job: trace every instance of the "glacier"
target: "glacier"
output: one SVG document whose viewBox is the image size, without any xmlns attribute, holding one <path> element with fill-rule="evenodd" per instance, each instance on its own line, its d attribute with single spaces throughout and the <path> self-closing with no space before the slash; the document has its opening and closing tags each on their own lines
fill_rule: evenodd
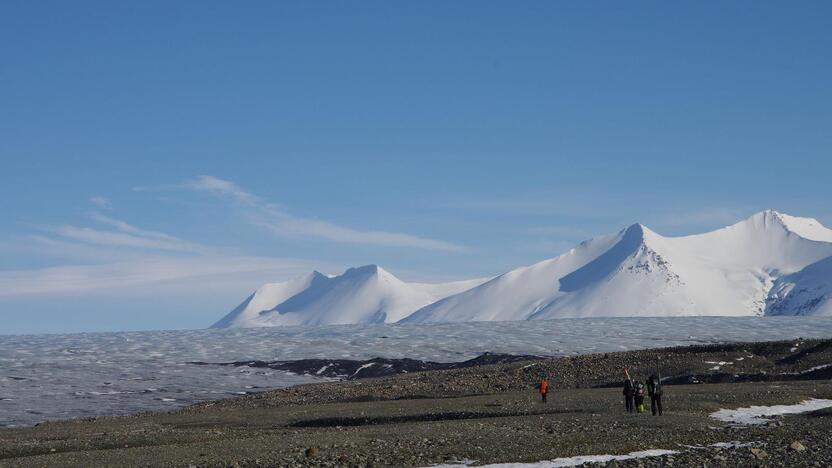
<svg viewBox="0 0 832 468">
<path fill-rule="evenodd" d="M 0 335 L 0 426 L 30 425 L 47 420 L 128 414 L 146 410 L 169 410 L 197 402 L 313 382 L 321 382 L 327 379 L 259 368 L 191 365 L 195 361 L 211 362 L 295 360 L 309 358 L 333 359 L 408 358 L 447 362 L 463 361 L 486 352 L 559 356 L 673 346 L 727 342 L 746 342 L 832 336 L 832 317 L 628 317 L 543 320 L 535 321 L 275 327 L 49 335 Z"/>
</svg>

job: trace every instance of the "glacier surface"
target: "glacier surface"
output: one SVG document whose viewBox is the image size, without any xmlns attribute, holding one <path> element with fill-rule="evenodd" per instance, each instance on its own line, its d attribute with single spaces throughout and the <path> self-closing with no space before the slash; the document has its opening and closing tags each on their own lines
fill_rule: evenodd
<svg viewBox="0 0 832 468">
<path fill-rule="evenodd" d="M 550 355 L 570 355 L 706 343 L 832 337 L 832 317 L 656 317 L 652 318 L 613 318 L 563 319 L 540 321 L 354 325 L 309 327 L 283 327 L 46 335 L 0 335 L 0 426 L 30 425 L 44 420 L 126 414 L 144 410 L 166 410 L 201 401 L 325 380 L 266 369 L 191 365 L 189 361 L 220 362 L 254 360 L 287 360 L 309 358 L 367 359 L 372 357 L 409 358 L 449 362 L 469 359 L 485 352 Z"/>
</svg>

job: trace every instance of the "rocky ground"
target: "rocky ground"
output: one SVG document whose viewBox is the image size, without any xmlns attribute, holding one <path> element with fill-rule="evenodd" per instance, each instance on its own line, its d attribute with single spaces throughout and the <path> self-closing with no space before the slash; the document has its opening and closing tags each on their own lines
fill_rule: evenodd
<svg viewBox="0 0 832 468">
<path fill-rule="evenodd" d="M 649 449 L 675 450 L 674 455 L 609 463 L 620 466 L 832 466 L 832 409 L 775 418 L 768 424 L 735 428 L 709 416 L 718 409 L 760 405 L 793 404 L 809 398 L 832 398 L 832 386 L 825 365 L 832 363 L 832 340 L 689 347 L 514 362 L 304 386 L 197 405 L 174 412 L 141 414 L 128 417 L 46 423 L 36 427 L 0 430 L 0 466 L 423 466 L 472 460 L 478 463 L 529 462 L 582 455 L 620 454 Z M 618 386 L 625 365 L 636 378 L 659 370 L 668 382 L 682 383 L 665 387 L 666 415 L 625 414 Z M 533 386 L 544 373 L 556 384 L 548 404 L 541 404 Z M 726 449 L 711 445 L 729 442 L 743 443 Z"/>
</svg>

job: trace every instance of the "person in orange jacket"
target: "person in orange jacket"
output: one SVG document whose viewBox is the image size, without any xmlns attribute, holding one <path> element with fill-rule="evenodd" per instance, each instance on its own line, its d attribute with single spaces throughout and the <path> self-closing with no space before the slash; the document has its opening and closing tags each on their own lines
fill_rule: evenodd
<svg viewBox="0 0 832 468">
<path fill-rule="evenodd" d="M 546 377 L 542 377 L 539 384 L 539 389 L 543 403 L 547 403 L 547 396 L 549 388 L 549 382 L 547 378 Z"/>
</svg>

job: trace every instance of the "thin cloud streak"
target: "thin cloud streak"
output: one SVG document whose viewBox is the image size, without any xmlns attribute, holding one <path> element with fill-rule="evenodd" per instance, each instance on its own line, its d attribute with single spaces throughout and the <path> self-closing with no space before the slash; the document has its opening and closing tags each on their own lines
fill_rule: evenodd
<svg viewBox="0 0 832 468">
<path fill-rule="evenodd" d="M 305 236 L 311 236 L 332 241 L 361 244 L 369 244 L 400 247 L 411 247 L 432 250 L 452 252 L 463 252 L 465 248 L 449 242 L 399 233 L 380 231 L 361 231 L 338 225 L 324 221 L 298 218 L 285 217 L 283 220 L 274 222 L 255 222 L 277 235 L 285 237 L 298 238 Z"/>
<path fill-rule="evenodd" d="M 176 295 L 215 293 L 222 291 L 239 295 L 264 281 L 280 281 L 292 278 L 314 269 L 334 269 L 329 263 L 291 258 L 237 255 L 226 249 L 211 248 L 181 239 L 162 232 L 146 230 L 123 221 L 92 212 L 90 217 L 101 224 L 114 229 L 110 230 L 65 225 L 46 229 L 51 235 L 37 234 L 0 243 L 0 254 L 36 254 L 44 258 L 74 262 L 73 264 L 0 271 L 0 299 L 26 297 L 39 297 L 76 295 L 97 296 L 109 294 L 125 297 L 149 297 L 157 293 Z"/>
<path fill-rule="evenodd" d="M 130 224 L 124 221 L 116 219 L 97 213 L 91 213 L 89 217 L 100 224 L 113 228 L 115 230 L 106 230 L 68 225 L 59 226 L 49 230 L 54 234 L 64 238 L 92 245 L 107 247 L 159 250 L 189 253 L 205 253 L 212 250 L 198 244 L 186 241 L 165 233 L 143 229 Z"/>
<path fill-rule="evenodd" d="M 219 196 L 231 198 L 239 202 L 247 204 L 255 204 L 261 202 L 260 198 L 238 187 L 232 182 L 211 176 L 207 175 L 202 175 L 191 181 L 185 182 L 182 187 L 196 191 L 208 192 Z"/>
<path fill-rule="evenodd" d="M 0 254 L 35 256 L 68 262 L 77 262 L 85 264 L 114 262 L 140 258 L 145 255 L 144 251 L 133 249 L 128 249 L 113 247 L 103 247 L 99 245 L 93 245 L 36 234 L 17 239 L 6 240 L 2 243 L 6 248 L 1 250 Z"/>
<path fill-rule="evenodd" d="M 451 242 L 403 233 L 374 230 L 360 230 L 321 220 L 294 216 L 278 205 L 267 202 L 261 198 L 237 186 L 233 182 L 210 176 L 201 176 L 194 180 L 183 183 L 180 187 L 201 192 L 207 192 L 219 197 L 237 202 L 244 205 L 244 218 L 251 224 L 265 228 L 274 234 L 282 237 L 295 238 L 312 237 L 336 242 L 394 247 L 403 247 L 450 252 L 464 252 L 468 248 Z"/>
<path fill-rule="evenodd" d="M 95 206 L 101 209 L 109 209 L 112 205 L 109 199 L 105 197 L 101 196 L 92 196 L 87 200 Z"/>
<path fill-rule="evenodd" d="M 315 268 L 321 268 L 320 264 L 298 259 L 246 256 L 203 256 L 199 257 L 156 257 L 99 265 L 83 265 L 61 266 L 27 270 L 5 271 L 0 272 L 0 298 L 75 294 L 80 295 L 110 293 L 133 297 L 149 295 L 150 287 L 160 287 L 173 292 L 197 292 L 205 289 L 207 283 L 238 287 L 255 284 L 266 277 L 274 281 L 289 279 Z"/>
<path fill-rule="evenodd" d="M 114 228 L 118 231 L 143 237 L 175 241 L 182 241 L 174 236 L 172 236 L 161 232 L 142 229 L 121 220 L 115 219 L 95 212 L 90 214 L 91 218 L 101 224 L 109 226 Z"/>
<path fill-rule="evenodd" d="M 64 225 L 54 229 L 55 233 L 63 237 L 90 244 L 113 247 L 122 247 L 157 250 L 165 250 L 181 252 L 199 252 L 200 248 L 183 241 L 151 238 L 124 233 L 111 231 L 106 231 L 83 227 L 79 227 L 68 225 Z"/>
</svg>

